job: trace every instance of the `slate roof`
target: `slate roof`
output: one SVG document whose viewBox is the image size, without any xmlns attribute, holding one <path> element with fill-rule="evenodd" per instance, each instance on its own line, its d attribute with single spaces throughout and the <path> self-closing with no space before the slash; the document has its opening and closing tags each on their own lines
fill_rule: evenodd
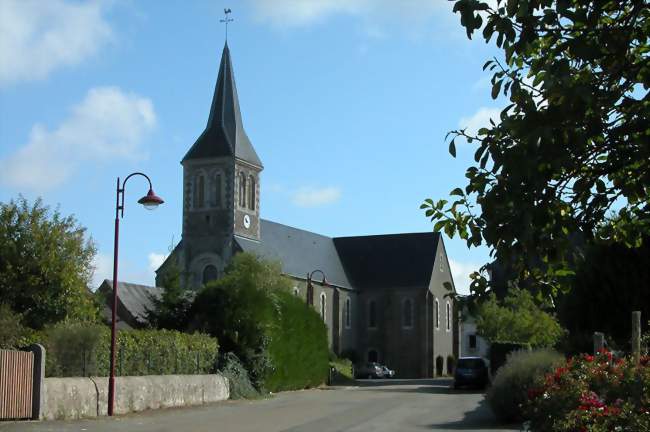
<svg viewBox="0 0 650 432">
<path fill-rule="evenodd" d="M 262 219 L 260 228 L 261 236 L 260 242 L 236 236 L 236 241 L 242 250 L 267 259 L 282 261 L 283 273 L 304 279 L 308 273 L 316 269 L 322 270 L 326 275 L 329 283 L 343 288 L 365 289 L 428 286 L 435 263 L 437 246 L 441 235 L 437 233 L 414 233 L 332 238 Z"/>
<path fill-rule="evenodd" d="M 338 255 L 332 238 L 324 236 L 311 232 L 291 227 L 267 220 L 261 218 L 261 241 L 259 242 L 235 236 L 236 241 L 243 251 L 248 252 L 266 259 L 282 261 L 283 272 L 288 275 L 306 279 L 306 274 L 318 268 L 325 273 L 330 284 L 345 288 L 352 288 Z M 322 276 L 317 272 L 314 279 L 320 281 Z"/>
<path fill-rule="evenodd" d="M 363 289 L 428 286 L 435 264 L 437 247 L 440 239 L 440 233 L 412 233 L 334 238 L 333 241 L 350 280 L 354 286 Z"/>
<path fill-rule="evenodd" d="M 153 305 L 148 294 L 152 295 L 156 297 L 160 297 L 162 293 L 162 288 L 124 282 L 118 282 L 118 301 L 139 324 L 146 324 L 146 308 L 152 309 Z M 105 279 L 99 288 L 100 291 L 106 294 L 112 294 L 112 280 Z M 108 305 L 112 304 L 112 298 L 107 297 Z M 121 317 L 128 321 L 127 317 Z"/>
<path fill-rule="evenodd" d="M 244 129 L 240 109 L 229 49 L 226 42 L 223 51 L 217 81 L 215 88 L 209 117 L 206 128 L 181 161 L 211 157 L 232 156 L 262 168 L 262 164 Z"/>
</svg>

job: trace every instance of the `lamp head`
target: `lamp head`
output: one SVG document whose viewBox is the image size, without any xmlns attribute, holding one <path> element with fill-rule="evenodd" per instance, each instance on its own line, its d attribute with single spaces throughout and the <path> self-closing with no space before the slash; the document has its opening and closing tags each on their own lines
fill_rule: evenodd
<svg viewBox="0 0 650 432">
<path fill-rule="evenodd" d="M 138 203 L 143 205 L 147 210 L 153 210 L 159 206 L 159 205 L 164 203 L 164 200 L 158 196 L 154 193 L 153 189 L 150 188 L 147 195 L 138 200 Z"/>
</svg>

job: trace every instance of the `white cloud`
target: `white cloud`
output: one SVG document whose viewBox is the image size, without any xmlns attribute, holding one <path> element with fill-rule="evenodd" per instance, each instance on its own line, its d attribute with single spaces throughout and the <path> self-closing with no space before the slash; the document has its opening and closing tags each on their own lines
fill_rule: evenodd
<svg viewBox="0 0 650 432">
<path fill-rule="evenodd" d="M 459 122 L 459 127 L 462 129 L 466 128 L 467 133 L 471 135 L 476 134 L 479 129 L 483 127 L 490 128 L 490 118 L 497 124 L 500 122 L 500 117 L 501 109 L 496 108 L 480 107 L 476 113 L 469 117 L 463 117 Z"/>
<path fill-rule="evenodd" d="M 256 0 L 249 0 L 257 16 L 260 20 L 269 22 L 276 27 L 300 27 L 315 23 L 336 15 L 344 15 L 356 17 L 363 19 L 370 33 L 379 32 L 379 36 L 384 34 L 376 25 L 377 22 L 400 22 L 404 24 L 423 23 L 436 14 L 444 13 L 450 15 L 453 4 L 440 0 L 401 0 L 397 2 L 393 0 Z"/>
<path fill-rule="evenodd" d="M 0 160 L 0 183 L 37 191 L 42 191 L 53 188 L 65 182 L 79 164 L 86 161 L 108 161 L 113 159 L 140 160 L 146 155 L 142 145 L 145 137 L 155 126 L 156 118 L 152 102 L 148 99 L 132 93 L 125 93 L 117 87 L 98 87 L 90 90 L 82 101 L 71 109 L 71 115 L 54 130 L 49 130 L 39 124 L 33 126 L 28 142 L 5 160 Z"/>
<path fill-rule="evenodd" d="M 102 15 L 105 9 L 102 1 L 70 2 L 62 0 L 3 0 L 0 4 L 0 87 L 21 81 L 26 81 L 46 78 L 49 73 L 58 68 L 77 64 L 96 53 L 102 45 L 112 38 L 112 30 Z"/>
<path fill-rule="evenodd" d="M 470 294 L 469 288 L 471 281 L 470 274 L 480 269 L 481 265 L 474 263 L 467 263 L 456 261 L 452 259 L 449 259 L 449 263 L 456 290 L 460 294 L 465 295 Z"/>
<path fill-rule="evenodd" d="M 300 207 L 315 207 L 330 204 L 335 202 L 341 197 L 341 189 L 334 187 L 325 187 L 321 188 L 309 187 L 301 187 L 292 195 L 292 203 Z"/>
<path fill-rule="evenodd" d="M 149 270 L 153 272 L 154 272 L 160 267 L 167 257 L 167 254 L 161 254 L 153 252 L 149 253 L 148 257 L 149 265 Z"/>
</svg>

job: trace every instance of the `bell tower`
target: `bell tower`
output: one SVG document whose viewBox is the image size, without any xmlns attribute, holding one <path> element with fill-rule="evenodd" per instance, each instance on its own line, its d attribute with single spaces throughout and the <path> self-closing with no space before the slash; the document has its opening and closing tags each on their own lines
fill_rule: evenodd
<svg viewBox="0 0 650 432">
<path fill-rule="evenodd" d="M 236 235 L 260 241 L 259 206 L 260 176 L 263 166 L 244 129 L 239 104 L 228 43 L 224 47 L 208 121 L 205 129 L 181 161 L 183 168 L 183 211 L 182 250 L 178 260 L 186 276 L 186 285 L 197 287 L 210 280 L 218 278 L 233 255 L 233 237 Z"/>
</svg>

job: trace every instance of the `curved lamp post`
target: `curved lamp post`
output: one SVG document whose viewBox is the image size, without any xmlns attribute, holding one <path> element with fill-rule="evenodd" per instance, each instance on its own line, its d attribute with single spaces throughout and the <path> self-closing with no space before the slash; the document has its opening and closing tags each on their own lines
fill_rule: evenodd
<svg viewBox="0 0 650 432">
<path fill-rule="evenodd" d="M 118 256 L 119 234 L 119 220 L 123 217 L 124 209 L 124 205 L 125 185 L 130 178 L 137 175 L 145 177 L 149 184 L 149 189 L 147 194 L 137 201 L 147 209 L 152 210 L 164 203 L 163 199 L 157 196 L 153 190 L 151 181 L 148 176 L 140 172 L 134 172 L 126 177 L 120 187 L 120 177 L 117 178 L 116 201 L 114 249 L 113 282 L 113 297 L 112 310 L 111 333 L 110 364 L 109 386 L 108 393 L 108 415 L 112 417 L 114 410 L 115 384 L 115 359 L 116 337 L 116 312 L 118 296 L 118 288 L 117 284 L 118 276 Z"/>
<path fill-rule="evenodd" d="M 319 269 L 317 269 L 307 274 L 307 304 L 309 305 L 313 305 L 313 291 L 312 278 L 315 273 L 320 273 L 323 277 L 321 284 L 325 286 L 329 285 L 328 284 L 326 277 L 323 271 Z"/>
</svg>

